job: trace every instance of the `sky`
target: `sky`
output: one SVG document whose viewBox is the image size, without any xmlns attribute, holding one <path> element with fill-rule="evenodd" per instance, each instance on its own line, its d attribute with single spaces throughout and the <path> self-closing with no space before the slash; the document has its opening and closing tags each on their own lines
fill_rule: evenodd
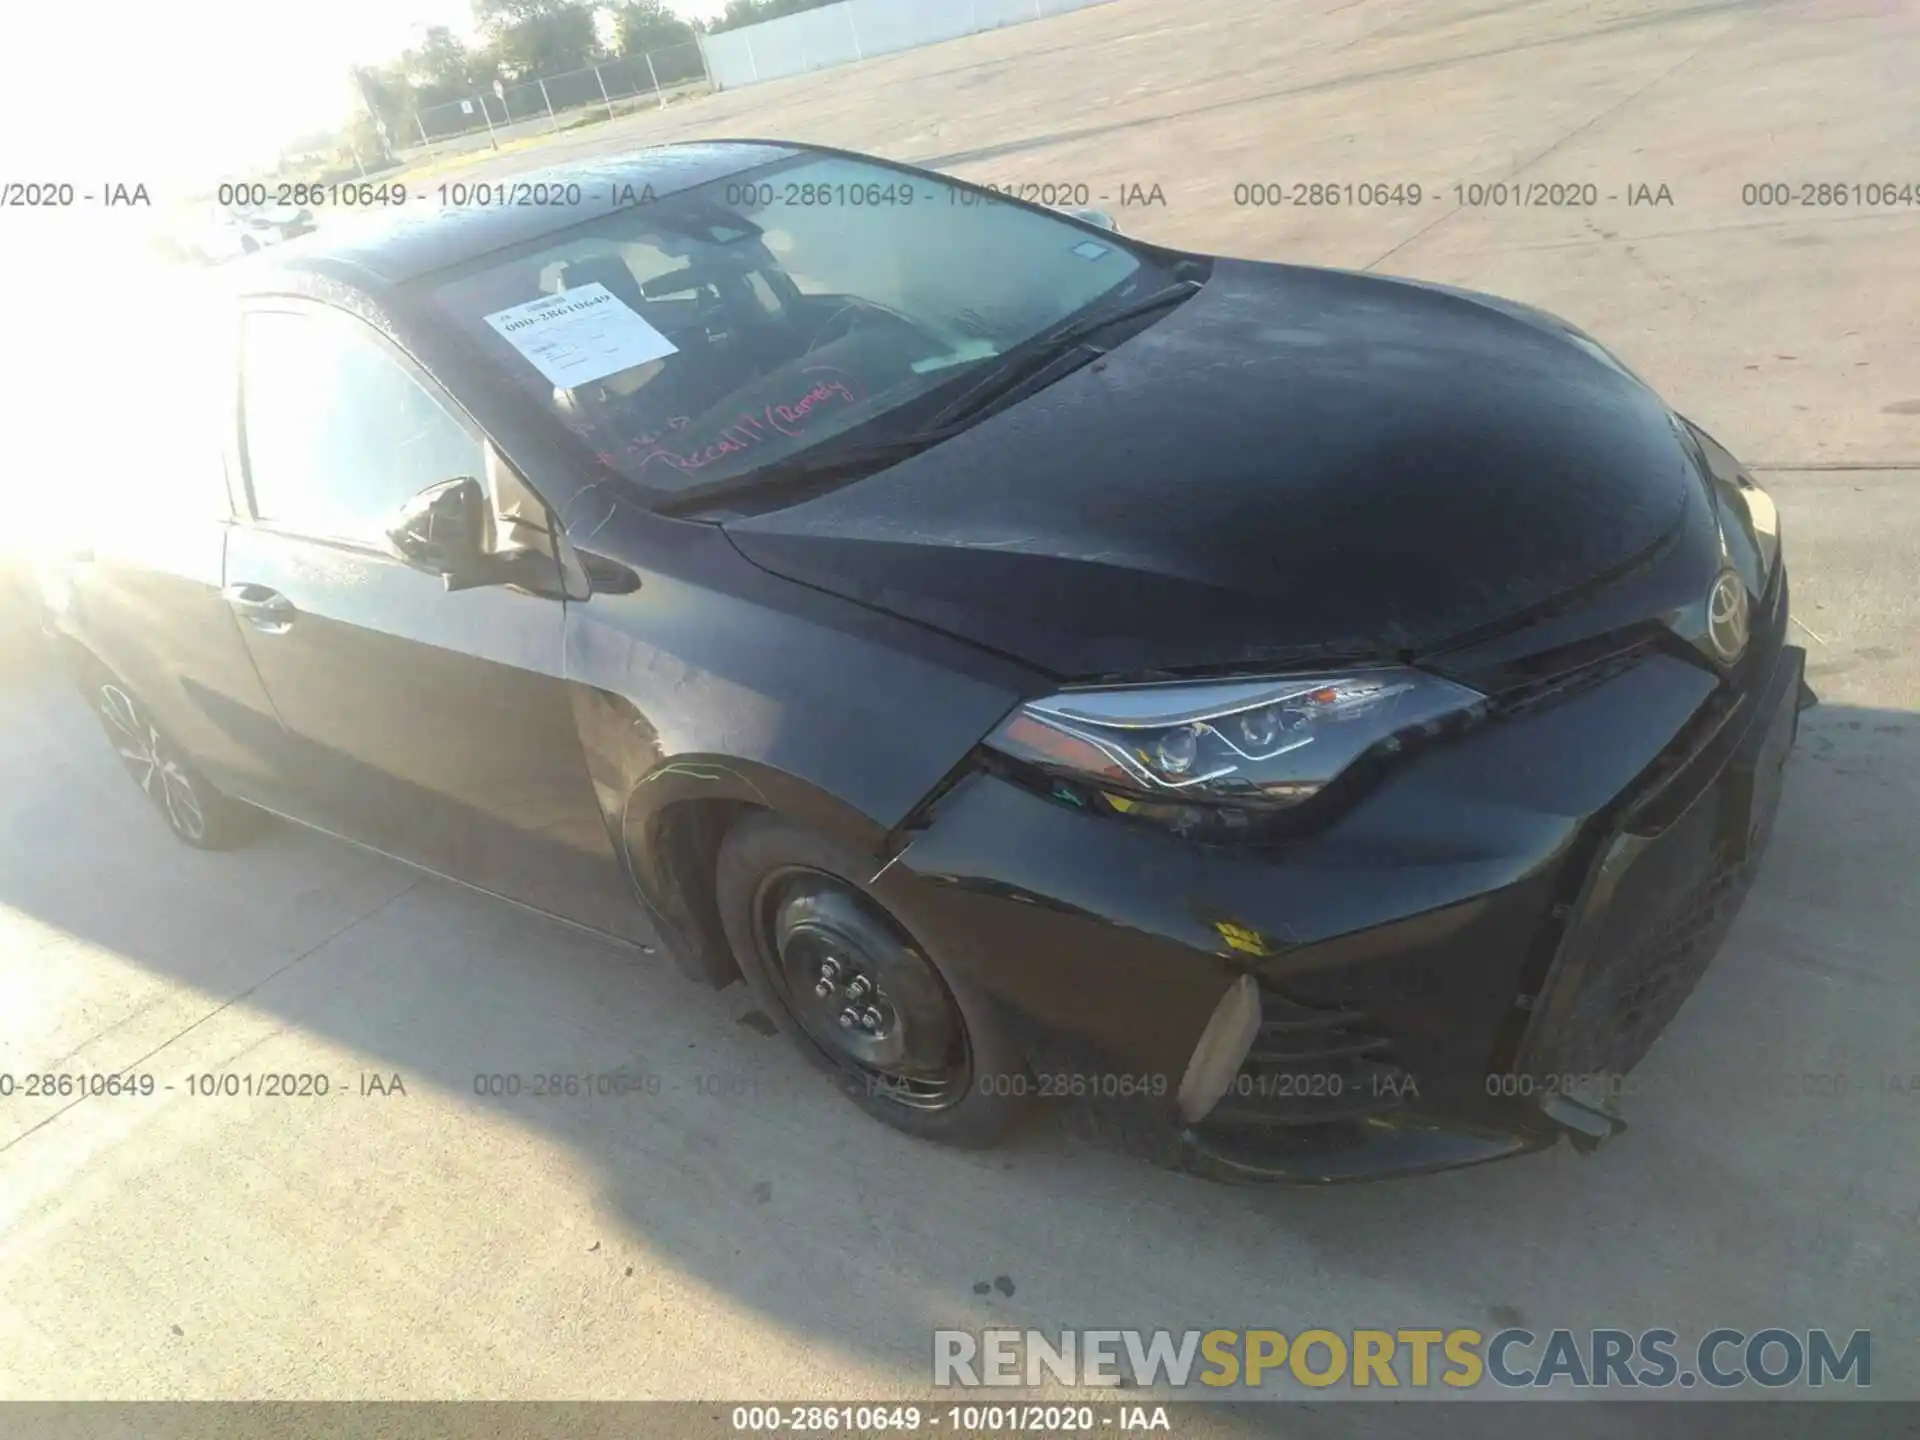
<svg viewBox="0 0 1920 1440">
<path fill-rule="evenodd" d="M 272 160 L 286 139 L 340 125 L 353 111 L 350 66 L 392 60 L 430 25 L 446 24 L 465 37 L 473 31 L 469 0 L 332 0 L 310 7 L 241 0 L 185 0 L 162 6 L 147 0 L 98 0 L 81 11 L 36 0 L 14 0 L 0 24 L 0 52 L 10 56 L 8 79 L 0 89 L 0 180 L 56 180 L 82 185 L 145 183 L 153 193 L 193 188 Z M 717 15 L 722 0 L 668 0 L 672 8 L 686 16 Z"/>
</svg>

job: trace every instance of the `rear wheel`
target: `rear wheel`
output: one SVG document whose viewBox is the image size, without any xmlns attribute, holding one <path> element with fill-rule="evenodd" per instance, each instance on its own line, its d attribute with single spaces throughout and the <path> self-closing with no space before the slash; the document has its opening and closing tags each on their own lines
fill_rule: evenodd
<svg viewBox="0 0 1920 1440">
<path fill-rule="evenodd" d="M 875 1118 L 915 1136 L 970 1147 L 988 1147 L 1003 1138 L 1027 1112 L 1026 1064 L 997 1009 L 960 977 L 942 970 L 902 917 L 883 903 L 860 877 L 873 869 L 872 861 L 777 815 L 747 817 L 729 832 L 718 855 L 718 911 L 746 982 L 774 1019 L 815 1063 L 835 1076 L 845 1094 Z"/>
<path fill-rule="evenodd" d="M 260 813 L 224 795 L 205 779 L 120 681 L 101 667 L 92 667 L 91 696 L 97 718 L 125 768 L 180 841 L 199 849 L 222 850 L 236 847 L 252 837 L 258 828 Z"/>
</svg>

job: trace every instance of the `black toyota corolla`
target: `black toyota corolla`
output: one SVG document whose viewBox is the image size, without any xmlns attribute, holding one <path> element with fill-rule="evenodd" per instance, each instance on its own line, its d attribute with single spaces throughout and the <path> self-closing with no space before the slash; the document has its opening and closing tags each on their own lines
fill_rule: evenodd
<svg viewBox="0 0 1920 1440">
<path fill-rule="evenodd" d="M 1773 505 L 1734 458 L 1578 329 L 1524 305 L 1416 281 L 1178 252 L 929 172 L 811 146 L 714 141 L 544 172 L 500 189 L 501 203 L 367 219 L 240 263 L 232 308 L 202 317 L 223 343 L 211 444 L 149 452 L 177 523 L 78 557 L 47 589 L 50 620 L 122 758 L 182 840 L 220 849 L 270 811 L 673 958 L 694 979 L 749 985 L 761 1006 L 873 1116 L 920 1137 L 986 1145 L 1047 1098 L 1160 1161 L 1218 1175 L 1331 1181 L 1462 1164 L 1615 1131 L 1621 1081 L 1676 1012 L 1725 935 L 1767 838 L 1805 690 Z"/>
</svg>

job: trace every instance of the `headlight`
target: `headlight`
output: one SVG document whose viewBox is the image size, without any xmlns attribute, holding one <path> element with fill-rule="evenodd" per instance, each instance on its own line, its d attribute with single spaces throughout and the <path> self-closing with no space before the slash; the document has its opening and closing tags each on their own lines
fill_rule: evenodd
<svg viewBox="0 0 1920 1440">
<path fill-rule="evenodd" d="M 1484 717 L 1488 702 L 1472 689 L 1411 669 L 1397 667 L 1261 680 L 1072 691 L 1021 705 L 985 741 L 989 748 L 1050 773 L 1092 785 L 1123 812 L 1139 801 L 1271 809 L 1294 806 L 1318 792 L 1365 755 L 1394 753 L 1414 738 L 1434 736 Z"/>
</svg>

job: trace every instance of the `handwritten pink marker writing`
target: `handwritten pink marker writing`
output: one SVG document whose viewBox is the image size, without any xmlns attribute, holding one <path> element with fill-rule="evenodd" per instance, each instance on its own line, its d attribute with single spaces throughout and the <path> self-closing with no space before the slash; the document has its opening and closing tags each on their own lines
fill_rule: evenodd
<svg viewBox="0 0 1920 1440">
<path fill-rule="evenodd" d="M 767 404 L 758 415 L 744 412 L 712 442 L 685 453 L 675 452 L 656 442 L 661 431 L 643 438 L 637 445 L 646 447 L 636 462 L 641 469 L 657 460 L 683 471 L 699 471 L 731 455 L 752 449 L 765 442 L 771 432 L 792 438 L 804 434 L 813 416 L 825 409 L 856 404 L 856 392 L 841 379 L 822 378 L 800 396 L 787 401 Z M 668 429 L 678 429 L 686 423 L 684 418 L 670 423 Z"/>
</svg>

